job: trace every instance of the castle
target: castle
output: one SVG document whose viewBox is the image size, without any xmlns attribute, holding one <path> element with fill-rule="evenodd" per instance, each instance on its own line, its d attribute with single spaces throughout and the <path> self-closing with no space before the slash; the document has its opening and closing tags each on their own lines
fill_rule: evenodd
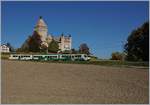
<svg viewBox="0 0 150 105">
<path fill-rule="evenodd" d="M 38 33 L 40 36 L 42 43 L 40 44 L 45 44 L 48 48 L 48 44 L 53 40 L 57 41 L 59 46 L 60 51 L 71 50 L 71 46 L 72 40 L 71 35 L 65 36 L 63 34 L 59 37 L 55 37 L 49 34 L 48 33 L 48 28 L 46 24 L 42 18 L 41 15 L 34 29 L 34 31 L 38 32 Z"/>
<path fill-rule="evenodd" d="M 64 36 L 62 33 L 62 35 L 58 37 L 54 37 L 53 35 L 48 34 L 48 29 L 47 25 L 44 21 L 41 16 L 40 17 L 35 27 L 34 28 L 34 32 L 38 33 L 38 36 L 35 36 L 39 38 L 40 42 L 41 50 L 43 46 L 44 47 L 47 47 L 48 49 L 49 42 L 50 44 L 52 40 L 54 40 L 58 43 L 59 49 L 59 51 L 63 51 L 62 52 L 67 50 L 71 50 L 72 40 L 71 35 Z M 28 38 L 23 45 L 23 47 L 27 47 L 30 45 L 27 45 L 27 43 L 29 40 Z M 33 33 L 32 37 L 34 35 Z"/>
</svg>

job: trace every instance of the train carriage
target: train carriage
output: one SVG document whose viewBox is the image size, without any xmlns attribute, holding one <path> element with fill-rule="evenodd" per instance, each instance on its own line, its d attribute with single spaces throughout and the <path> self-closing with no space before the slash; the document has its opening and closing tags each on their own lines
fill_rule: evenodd
<svg viewBox="0 0 150 105">
<path fill-rule="evenodd" d="M 90 57 L 85 54 L 47 54 L 43 55 L 45 54 L 41 55 L 43 54 L 36 55 L 38 54 L 34 55 L 20 54 L 11 54 L 9 58 L 9 59 L 24 60 L 28 60 L 43 61 L 86 61 L 90 59 Z"/>
<path fill-rule="evenodd" d="M 31 60 L 32 59 L 32 55 L 28 55 L 16 54 L 11 54 L 9 58 L 9 59 L 20 60 Z"/>
</svg>

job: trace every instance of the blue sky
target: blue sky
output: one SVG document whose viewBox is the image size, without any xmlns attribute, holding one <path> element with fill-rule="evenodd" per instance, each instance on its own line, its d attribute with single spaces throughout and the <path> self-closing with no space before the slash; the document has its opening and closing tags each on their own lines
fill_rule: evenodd
<svg viewBox="0 0 150 105">
<path fill-rule="evenodd" d="M 86 43 L 90 48 L 92 53 L 97 56 L 101 58 L 110 58 L 112 52 L 117 51 L 123 51 L 123 43 L 125 43 L 127 38 L 132 30 L 140 26 L 149 19 L 149 14 L 148 8 L 149 10 L 149 5 L 148 1 L 126 1 L 122 2 L 116 1 L 99 1 L 91 2 L 93 1 L 84 2 L 78 1 L 74 2 L 70 1 L 65 2 L 47 1 L 42 2 L 38 1 L 39 2 L 33 1 L 21 1 L 23 2 L 16 1 L 10 2 L 12 1 L 6 1 L 1 3 L 1 10 L 2 14 L 1 19 L 2 26 L 1 33 L 1 43 L 5 43 L 8 42 L 12 44 L 16 48 L 20 47 L 28 36 L 32 35 L 34 27 L 38 20 L 39 16 L 42 16 L 48 26 L 48 31 L 58 37 L 61 33 L 68 34 L 68 33 L 72 35 L 73 43 L 72 47 L 78 50 L 80 43 Z"/>
</svg>

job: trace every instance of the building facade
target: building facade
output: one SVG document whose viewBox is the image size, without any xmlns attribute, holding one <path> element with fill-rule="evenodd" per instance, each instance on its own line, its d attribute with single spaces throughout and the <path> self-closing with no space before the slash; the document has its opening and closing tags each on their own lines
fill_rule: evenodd
<svg viewBox="0 0 150 105">
<path fill-rule="evenodd" d="M 0 46 L 0 52 L 7 53 L 11 52 L 10 51 L 10 48 L 6 45 L 4 44 Z"/>
<path fill-rule="evenodd" d="M 59 46 L 60 51 L 71 50 L 72 44 L 72 40 L 71 35 L 66 35 L 68 36 L 63 35 L 63 34 L 58 37 L 54 37 L 53 35 L 48 34 L 48 29 L 47 25 L 42 18 L 43 17 L 40 17 L 34 29 L 34 31 L 39 32 L 37 33 L 41 36 L 39 36 L 41 39 L 42 43 L 40 44 L 47 46 L 48 48 L 48 44 L 53 40 L 57 41 Z"/>
</svg>

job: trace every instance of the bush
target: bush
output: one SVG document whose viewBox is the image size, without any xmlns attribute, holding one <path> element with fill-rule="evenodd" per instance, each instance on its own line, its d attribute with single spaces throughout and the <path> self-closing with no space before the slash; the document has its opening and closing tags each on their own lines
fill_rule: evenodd
<svg viewBox="0 0 150 105">
<path fill-rule="evenodd" d="M 111 60 L 123 60 L 123 53 L 116 52 L 112 53 L 111 57 L 112 55 Z"/>
</svg>

